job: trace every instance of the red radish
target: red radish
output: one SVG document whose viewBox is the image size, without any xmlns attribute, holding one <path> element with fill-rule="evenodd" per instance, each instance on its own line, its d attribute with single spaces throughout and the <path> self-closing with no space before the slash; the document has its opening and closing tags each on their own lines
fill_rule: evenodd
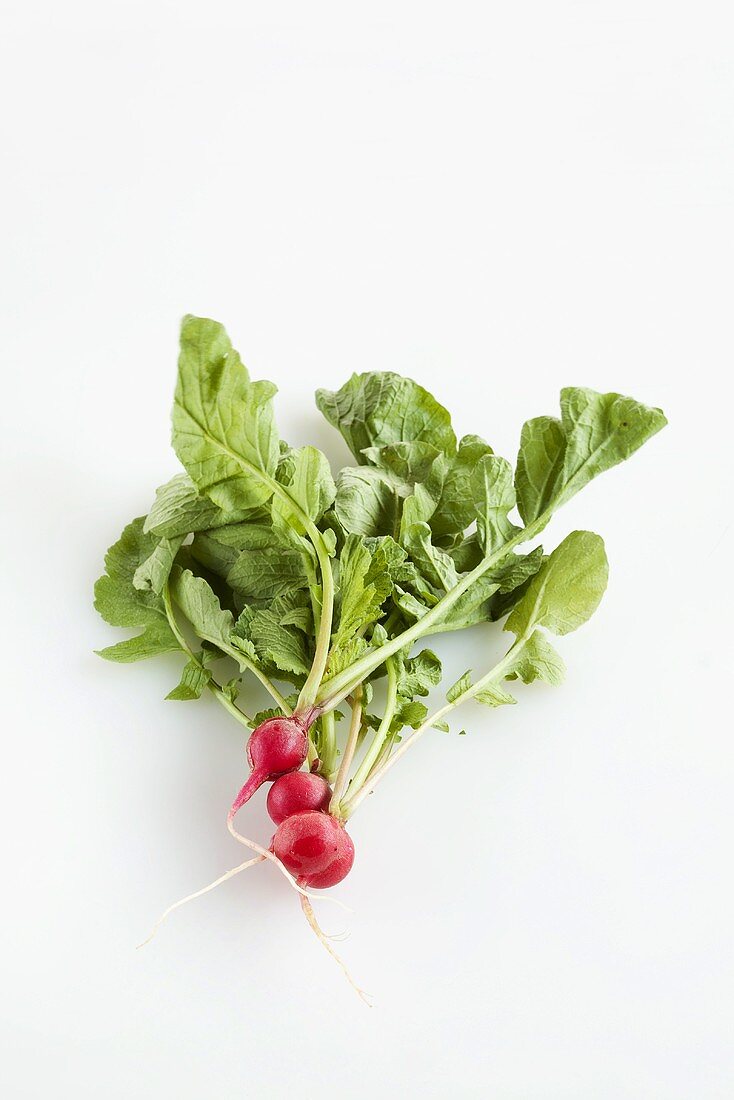
<svg viewBox="0 0 734 1100">
<path fill-rule="evenodd" d="M 308 750 L 307 725 L 299 717 L 274 717 L 266 720 L 253 731 L 248 741 L 247 756 L 252 770 L 249 778 L 238 794 L 231 808 L 229 816 L 231 820 L 240 808 L 264 782 L 300 768 L 306 758 Z"/>
<path fill-rule="evenodd" d="M 272 850 L 281 863 L 295 876 L 299 886 L 323 889 L 333 886 L 343 880 L 352 868 L 354 857 L 354 845 L 342 824 L 333 817 L 323 812 L 308 811 L 289 817 L 279 825 L 273 839 Z"/>
<path fill-rule="evenodd" d="M 277 826 L 287 818 L 306 811 L 327 811 L 332 792 L 327 780 L 319 775 L 310 772 L 292 771 L 275 780 L 267 796 L 267 811 Z"/>
</svg>

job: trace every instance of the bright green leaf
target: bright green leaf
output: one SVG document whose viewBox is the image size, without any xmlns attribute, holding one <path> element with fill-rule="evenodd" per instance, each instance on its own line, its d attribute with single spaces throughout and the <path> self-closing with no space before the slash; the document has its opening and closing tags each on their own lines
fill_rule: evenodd
<svg viewBox="0 0 734 1100">
<path fill-rule="evenodd" d="M 489 556 L 500 548 L 520 530 L 509 520 L 509 512 L 514 508 L 516 501 L 512 468 L 506 460 L 496 455 L 485 455 L 479 459 L 471 479 L 471 488 L 476 507 L 478 539 L 484 554 Z"/>
<path fill-rule="evenodd" d="M 175 559 L 183 540 L 182 536 L 161 539 L 151 554 L 136 570 L 133 576 L 133 586 L 140 591 L 149 590 L 161 596 L 165 587 Z"/>
<path fill-rule="evenodd" d="M 270 528 L 263 525 L 247 525 L 239 528 L 236 543 L 238 553 L 226 576 L 226 580 L 236 593 L 247 600 L 269 601 L 289 592 L 303 588 L 309 583 L 303 556 L 309 553 L 308 544 L 296 534 L 286 528 Z M 210 543 L 219 541 L 219 533 L 213 533 L 209 538 Z"/>
<path fill-rule="evenodd" d="M 561 390 L 561 421 L 543 417 L 527 422 L 523 429 L 516 473 L 516 484 L 520 514 L 527 525 L 552 506 L 557 507 L 564 503 L 593 478 L 627 458 L 668 423 L 661 409 L 648 407 L 632 399 L 615 393 L 601 394 L 589 389 L 571 387 Z"/>
<path fill-rule="evenodd" d="M 304 515 L 313 522 L 317 523 L 335 500 L 336 489 L 326 455 L 314 447 L 306 446 L 290 452 L 278 467 L 278 478 L 296 507 L 278 495 L 274 496 L 272 504 L 273 517 L 280 522 L 291 526 L 300 534 L 305 533 Z"/>
<path fill-rule="evenodd" d="M 171 576 L 171 590 L 175 600 L 199 637 L 204 638 L 216 645 L 220 643 L 230 644 L 234 626 L 233 616 L 229 610 L 223 610 L 217 597 L 206 580 L 193 574 L 190 570 L 174 567 Z"/>
<path fill-rule="evenodd" d="M 279 455 L 278 437 L 273 418 L 272 399 L 277 389 L 268 381 L 251 382 L 247 371 L 221 325 L 211 320 L 189 316 L 182 323 L 178 378 L 173 415 L 173 441 L 176 452 L 197 487 L 222 509 L 232 511 L 258 507 L 270 498 Z"/>
<path fill-rule="evenodd" d="M 512 670 L 505 678 L 510 679 L 519 679 L 528 684 L 538 679 L 554 686 L 560 685 L 565 677 L 565 662 L 541 631 L 535 630 L 519 649 L 516 658 L 512 664 Z"/>
<path fill-rule="evenodd" d="M 594 533 L 577 530 L 568 535 L 549 557 L 531 581 L 522 599 L 512 611 L 504 627 L 519 636 L 526 635 L 536 626 L 542 626 L 554 633 L 561 635 L 573 631 L 587 621 L 598 605 L 606 588 L 608 576 L 608 564 L 602 538 Z"/>
<path fill-rule="evenodd" d="M 446 696 L 448 702 L 453 703 L 461 696 L 465 694 L 472 686 L 471 675 L 471 670 L 467 670 L 448 690 Z"/>
<path fill-rule="evenodd" d="M 416 567 L 433 585 L 447 592 L 456 586 L 459 580 L 455 565 L 450 555 L 432 544 L 430 527 L 425 523 L 419 523 L 411 526 L 404 536 L 404 545 Z"/>
<path fill-rule="evenodd" d="M 199 699 L 211 680 L 211 672 L 207 669 L 203 668 L 197 660 L 189 660 L 184 668 L 179 685 L 166 696 L 167 700 L 185 701 Z"/>
<path fill-rule="evenodd" d="M 440 498 L 430 519 L 430 524 L 434 537 L 438 538 L 444 535 L 462 532 L 475 520 L 475 503 L 472 485 L 472 477 L 479 462 L 484 456 L 493 454 L 492 449 L 483 439 L 475 435 L 467 435 L 460 440 L 457 452 L 451 462 L 443 484 Z"/>
<path fill-rule="evenodd" d="M 144 518 L 140 517 L 128 525 L 117 542 L 110 548 L 105 557 L 106 573 L 95 584 L 95 607 L 109 625 L 144 629 L 140 635 L 99 651 L 99 655 L 106 659 L 121 662 L 130 662 L 180 648 L 175 636 L 169 627 L 163 601 L 159 595 L 150 589 L 137 589 L 133 582 L 137 570 L 155 551 L 159 540 L 143 532 Z"/>
<path fill-rule="evenodd" d="M 423 441 L 452 457 L 456 450 L 456 438 L 451 425 L 450 415 L 427 390 L 411 380 L 393 373 L 371 372 L 359 375 L 354 374 L 337 393 L 319 389 L 316 394 L 317 406 L 332 426 L 339 430 L 357 461 L 363 465 L 367 460 L 362 453 L 366 448 L 401 442 Z"/>
<path fill-rule="evenodd" d="M 229 523 L 239 522 L 263 513 L 249 509 L 242 509 L 233 513 L 222 510 L 206 496 L 200 494 L 196 486 L 187 473 L 181 473 L 156 490 L 156 498 L 145 521 L 144 530 L 160 537 L 173 538 L 195 532 L 221 527 Z"/>
</svg>

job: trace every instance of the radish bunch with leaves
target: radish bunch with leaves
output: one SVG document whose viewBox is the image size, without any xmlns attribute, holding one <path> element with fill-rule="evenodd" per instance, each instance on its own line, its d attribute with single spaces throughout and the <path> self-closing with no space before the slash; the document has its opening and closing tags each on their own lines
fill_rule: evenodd
<svg viewBox="0 0 734 1100">
<path fill-rule="evenodd" d="M 125 663 L 177 650 L 186 658 L 180 681 L 166 698 L 190 701 L 210 693 L 237 723 L 251 731 L 247 746 L 248 774 L 228 813 L 229 829 L 257 854 L 218 881 L 258 861 L 273 860 L 298 891 L 309 921 L 327 946 L 313 915 L 308 892 L 335 885 L 350 871 L 355 851 L 345 826 L 362 801 L 429 729 L 447 731 L 450 713 L 469 700 L 492 708 L 514 702 L 511 681 L 561 683 L 565 665 L 549 639 L 580 627 L 596 609 L 607 583 L 608 564 L 600 535 L 574 530 L 549 554 L 536 542 L 551 517 L 594 477 L 628 457 L 667 423 L 662 412 L 624 396 L 571 387 L 561 391 L 560 418 L 542 415 L 524 423 L 515 469 L 477 434 L 457 439 L 447 410 L 419 384 L 393 373 L 354 374 L 338 392 L 317 391 L 316 405 L 347 443 L 355 462 L 334 475 L 324 454 L 312 446 L 292 448 L 278 436 L 273 413 L 274 384 L 252 380 L 222 326 L 211 319 L 184 318 L 173 417 L 173 446 L 185 470 L 158 489 L 148 515 L 130 523 L 105 558 L 106 571 L 95 587 L 95 606 L 108 623 L 140 632 L 101 651 L 104 658 Z M 467 672 L 445 692 L 445 701 L 430 713 L 425 699 L 441 682 L 441 664 L 434 651 L 416 644 L 436 634 L 497 621 L 512 637 L 505 654 L 492 668 Z M 267 847 L 240 835 L 233 822 L 240 807 L 269 781 L 268 809 L 277 827 Z M 255 713 L 254 692 L 269 695 L 269 708 Z"/>
</svg>

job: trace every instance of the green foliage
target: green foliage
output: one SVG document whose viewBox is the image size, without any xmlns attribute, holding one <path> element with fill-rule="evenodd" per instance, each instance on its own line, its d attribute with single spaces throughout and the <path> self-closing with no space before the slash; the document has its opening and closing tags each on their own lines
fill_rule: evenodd
<svg viewBox="0 0 734 1100">
<path fill-rule="evenodd" d="M 449 414 L 428 391 L 408 378 L 389 372 L 372 372 L 359 375 L 354 374 L 337 393 L 319 389 L 316 394 L 316 405 L 332 426 L 339 430 L 357 461 L 365 465 L 369 461 L 364 453 L 366 448 L 417 441 L 425 442 L 450 456 L 456 452 L 456 439 Z"/>
<path fill-rule="evenodd" d="M 125 528 L 120 538 L 108 551 L 105 558 L 105 573 L 96 583 L 94 593 L 94 606 L 108 624 L 118 627 L 142 628 L 142 632 L 135 637 L 108 647 L 98 652 L 105 659 L 127 663 L 179 648 L 179 644 L 168 623 L 162 597 L 150 587 L 136 587 L 134 579 L 140 568 L 157 549 L 158 541 L 154 536 L 143 532 L 144 518 L 137 518 Z"/>
<path fill-rule="evenodd" d="M 370 706 L 373 684 L 389 664 L 387 708 L 382 716 L 364 711 L 360 739 L 371 729 L 377 739 L 367 767 L 386 757 L 404 729 L 447 728 L 443 714 L 468 698 L 492 707 L 515 703 L 507 682 L 560 684 L 565 668 L 545 633 L 563 635 L 583 625 L 599 604 L 607 583 L 608 563 L 600 536 L 573 530 L 550 555 L 533 543 L 554 513 L 592 479 L 628 457 L 666 424 L 663 413 L 626 397 L 573 387 L 561 391 L 561 417 L 539 416 L 523 425 L 516 470 L 478 435 L 465 435 L 458 443 L 447 410 L 421 385 L 388 371 L 353 375 L 336 393 L 319 389 L 315 401 L 329 423 L 341 433 L 356 461 L 333 476 L 325 455 L 312 445 L 294 449 L 279 440 L 273 416 L 274 385 L 252 380 L 221 324 L 187 316 L 183 322 L 173 418 L 173 446 L 185 469 L 157 489 L 149 515 L 131 522 L 105 557 L 105 573 L 95 585 L 95 605 L 109 625 L 137 630 L 136 635 L 100 651 L 103 657 L 123 663 L 182 648 L 188 658 L 179 684 L 166 698 L 177 700 L 199 699 L 207 687 L 234 715 L 240 675 L 249 668 L 279 705 L 287 706 L 275 682 L 291 683 L 302 690 L 286 703 L 297 709 L 315 681 L 310 701 L 336 703 L 361 689 L 361 705 Z M 418 638 L 503 620 L 516 639 L 495 667 L 474 679 L 468 671 L 448 690 L 446 707 L 430 717 L 425 699 L 441 682 L 441 661 L 430 649 L 410 655 Z M 314 725 L 315 749 L 337 760 L 330 719 Z M 239 676 L 220 683 L 209 666 L 227 656 Z M 258 702 L 255 723 L 280 709 L 264 711 Z"/>
<path fill-rule="evenodd" d="M 524 596 L 508 617 L 505 628 L 519 635 L 526 635 L 531 628 L 540 625 L 558 635 L 569 633 L 585 623 L 597 607 L 606 588 L 608 577 L 608 564 L 602 538 L 592 532 L 574 531 L 568 535 L 549 557 L 531 581 Z"/>
<path fill-rule="evenodd" d="M 188 316 L 182 323 L 178 376 L 173 415 L 173 443 L 176 453 L 200 492 L 204 493 L 221 509 L 230 511 L 261 506 L 273 495 L 272 483 L 278 463 L 279 443 L 272 410 L 272 399 L 277 389 L 269 381 L 251 382 L 247 371 L 221 324 L 209 320 Z"/>
<path fill-rule="evenodd" d="M 188 701 L 200 698 L 202 694 L 212 679 L 212 672 L 195 659 L 190 659 L 184 667 L 180 682 L 166 697 L 167 700 Z"/>
<path fill-rule="evenodd" d="M 529 421 L 523 427 L 515 480 L 520 514 L 526 524 L 536 520 L 553 505 L 558 506 L 569 499 L 594 477 L 629 457 L 645 442 L 665 426 L 666 418 L 660 409 L 651 408 L 618 394 L 600 394 L 588 389 L 572 387 L 561 390 L 561 421 L 545 416 Z"/>
</svg>

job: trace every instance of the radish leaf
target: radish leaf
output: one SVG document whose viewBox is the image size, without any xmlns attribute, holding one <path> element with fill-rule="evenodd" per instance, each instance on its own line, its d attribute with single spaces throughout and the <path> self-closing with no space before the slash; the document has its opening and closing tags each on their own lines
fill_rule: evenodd
<svg viewBox="0 0 734 1100">
<path fill-rule="evenodd" d="M 187 317 L 182 324 L 178 379 L 173 414 L 173 442 L 176 453 L 201 492 L 206 493 L 219 508 L 232 511 L 262 505 L 271 497 L 279 453 L 278 438 L 273 418 L 272 401 L 276 388 L 269 382 L 251 382 L 247 371 L 221 324 L 201 318 Z"/>
<path fill-rule="evenodd" d="M 357 461 L 364 465 L 368 460 L 363 452 L 366 448 L 400 442 L 425 441 L 450 456 L 456 452 L 456 438 L 452 428 L 450 415 L 427 390 L 410 379 L 390 372 L 373 372 L 360 375 L 354 374 L 339 391 L 317 390 L 316 405 L 332 426 L 339 430 Z"/>
</svg>

